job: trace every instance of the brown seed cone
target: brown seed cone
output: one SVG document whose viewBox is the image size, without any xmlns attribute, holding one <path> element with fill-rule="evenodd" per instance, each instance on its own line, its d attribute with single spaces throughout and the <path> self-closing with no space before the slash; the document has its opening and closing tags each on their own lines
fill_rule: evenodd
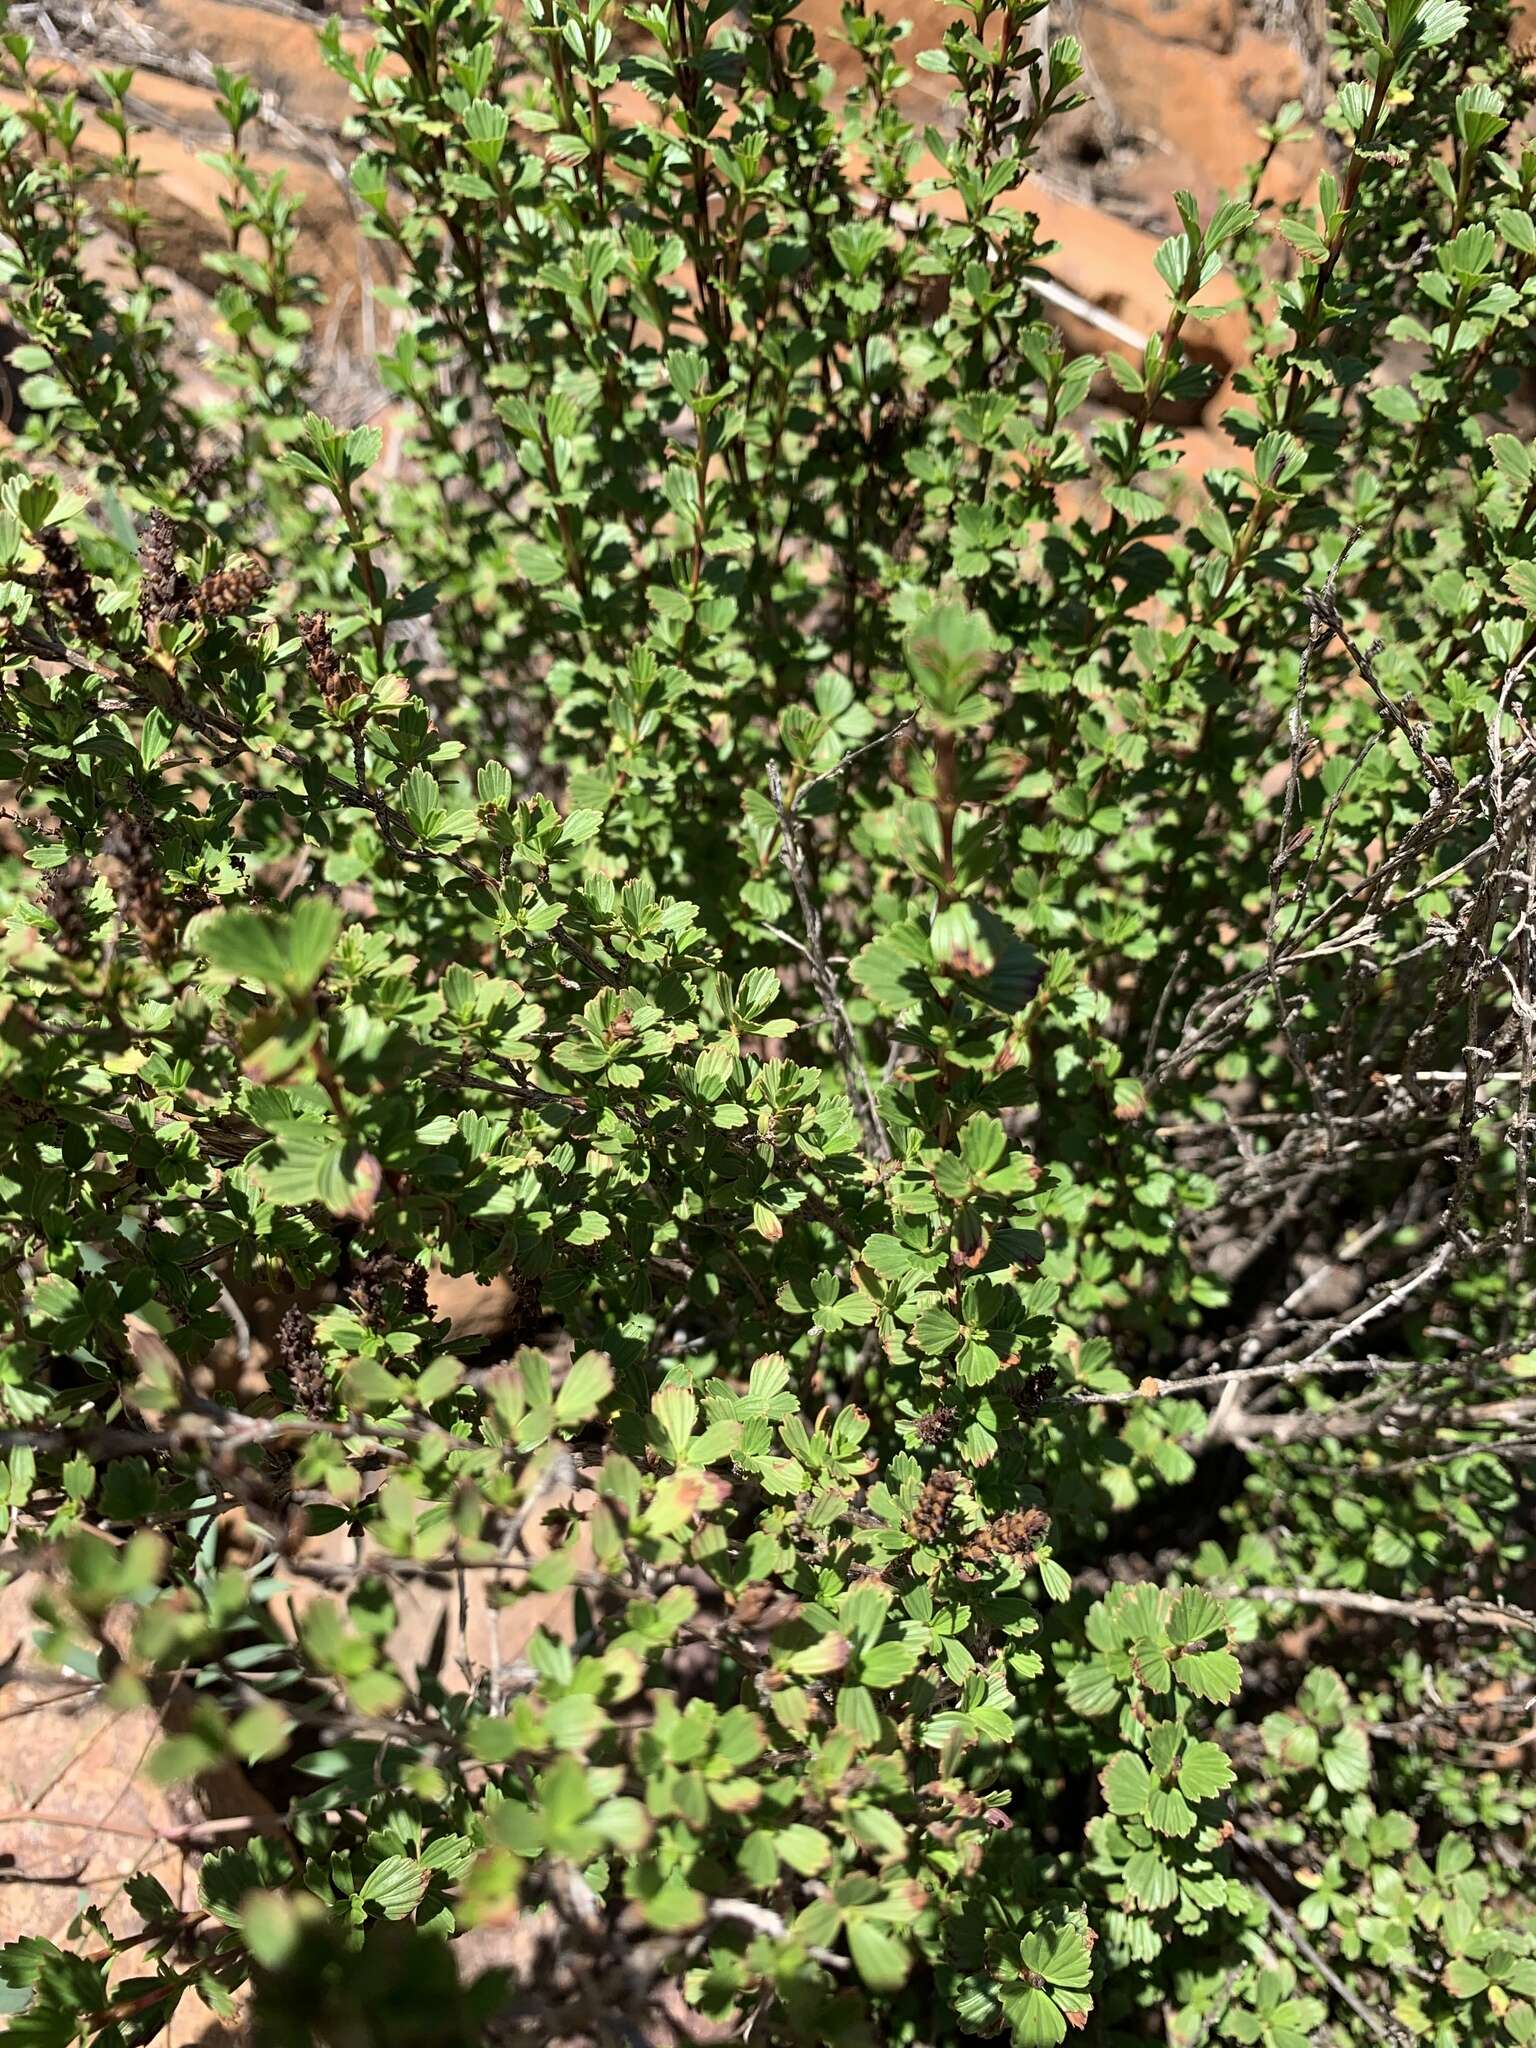
<svg viewBox="0 0 1536 2048">
<path fill-rule="evenodd" d="M 421 1317 L 429 1314 L 425 1268 L 389 1250 L 372 1251 L 356 1265 L 349 1294 L 361 1318 L 375 1329 L 385 1330 L 401 1317 Z"/>
<path fill-rule="evenodd" d="M 928 1448 L 936 1448 L 953 1438 L 958 1413 L 952 1406 L 942 1405 L 917 1419 L 914 1426 L 919 1441 Z"/>
<path fill-rule="evenodd" d="M 315 1324 L 308 1313 L 296 1304 L 287 1310 L 278 1327 L 276 1345 L 279 1361 L 292 1386 L 296 1404 L 315 1421 L 329 1418 L 332 1407 L 331 1384 L 316 1338 Z"/>
<path fill-rule="evenodd" d="M 933 1543 L 941 1540 L 956 1496 L 961 1484 L 959 1474 L 941 1467 L 929 1475 L 908 1522 L 908 1531 L 918 1542 Z"/>
<path fill-rule="evenodd" d="M 232 453 L 207 453 L 195 460 L 188 471 L 183 491 L 183 496 L 200 505 L 212 494 L 231 464 Z"/>
<path fill-rule="evenodd" d="M 356 680 L 335 653 L 328 614 L 322 612 L 297 614 L 294 622 L 305 650 L 310 683 L 320 696 L 327 710 L 334 714 L 343 702 L 356 691 Z"/>
<path fill-rule="evenodd" d="M 158 622 L 179 620 L 192 594 L 189 583 L 176 561 L 176 528 L 165 512 L 157 510 L 151 513 L 140 534 L 139 549 L 141 570 L 140 613 L 147 638 Z"/>
<path fill-rule="evenodd" d="M 503 1275 L 508 1291 L 502 1326 L 502 1341 L 507 1344 L 520 1345 L 534 1341 L 544 1320 L 541 1276 L 528 1274 L 515 1265 L 508 1265 Z"/>
<path fill-rule="evenodd" d="M 77 960 L 85 954 L 89 942 L 84 899 L 91 883 L 91 868 L 83 856 L 75 855 L 66 863 L 50 872 L 41 898 L 42 906 L 55 921 L 56 929 L 52 942 L 55 952 L 64 960 Z"/>
<path fill-rule="evenodd" d="M 266 571 L 256 564 L 216 572 L 203 579 L 188 598 L 188 610 L 197 618 L 221 618 L 236 612 L 249 610 L 260 598 L 268 586 L 269 580 Z"/>
<path fill-rule="evenodd" d="M 1056 1375 L 1051 1367 L 1041 1367 L 1023 1377 L 1010 1391 L 1012 1400 L 1020 1416 L 1026 1420 L 1035 1417 L 1055 1387 Z"/>
<path fill-rule="evenodd" d="M 122 910 L 139 932 L 151 957 L 162 963 L 174 950 L 178 933 L 176 920 L 165 895 L 153 828 L 141 818 L 120 814 L 106 835 L 103 851 L 113 866 L 113 884 Z"/>
<path fill-rule="evenodd" d="M 98 641 L 106 638 L 105 628 L 88 575 L 73 541 L 57 527 L 46 527 L 36 537 L 36 544 L 47 562 L 46 595 L 50 603 L 72 620 L 83 635 Z"/>
<path fill-rule="evenodd" d="M 1040 1508 L 1008 1510 L 985 1527 L 964 1547 L 963 1556 L 973 1563 L 985 1564 L 1008 1558 L 1025 1558 L 1031 1556 L 1050 1524 L 1050 1518 Z"/>
<path fill-rule="evenodd" d="M 729 1619 L 732 1626 L 741 1630 L 767 1634 L 797 1617 L 801 1611 L 801 1602 L 795 1595 L 785 1592 L 771 1581 L 750 1583 L 742 1589 L 730 1611 Z"/>
</svg>

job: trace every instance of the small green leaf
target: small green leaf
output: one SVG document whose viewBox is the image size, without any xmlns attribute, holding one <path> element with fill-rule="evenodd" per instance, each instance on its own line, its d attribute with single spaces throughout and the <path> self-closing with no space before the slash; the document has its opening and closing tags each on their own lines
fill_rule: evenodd
<svg viewBox="0 0 1536 2048">
<path fill-rule="evenodd" d="M 1177 1659 L 1174 1669 L 1179 1685 L 1196 1696 L 1216 1704 L 1224 1704 L 1236 1695 L 1241 1685 L 1241 1671 L 1236 1659 L 1228 1650 L 1198 1652 L 1186 1652 Z"/>
<path fill-rule="evenodd" d="M 1100 1774 L 1100 1781 L 1109 1810 L 1119 1815 L 1140 1817 L 1145 1811 L 1152 1788 L 1152 1781 L 1145 1765 L 1132 1752 L 1121 1752 L 1115 1756 Z"/>
<path fill-rule="evenodd" d="M 1235 1774 L 1226 1755 L 1217 1744 L 1206 1741 L 1198 1741 L 1189 1745 L 1180 1758 L 1178 1772 L 1178 1785 L 1190 1799 L 1212 1798 L 1233 1784 Z"/>
<path fill-rule="evenodd" d="M 1442 1980 L 1449 1991 L 1459 1999 L 1467 1999 L 1478 1996 L 1488 1988 L 1491 1980 L 1471 1962 L 1461 1958 L 1456 1958 L 1448 1962 L 1442 1974 Z"/>
<path fill-rule="evenodd" d="M 870 1989 L 879 1992 L 894 1992 L 904 1984 L 911 1970 L 911 1954 L 905 1943 L 887 1928 L 867 1918 L 851 1918 L 846 1929 L 849 1951 L 860 1976 Z"/>
<path fill-rule="evenodd" d="M 613 1377 L 608 1360 L 599 1352 L 586 1352 L 577 1358 L 566 1373 L 555 1399 L 555 1417 L 558 1427 L 567 1428 L 592 1416 L 612 1389 Z"/>
</svg>

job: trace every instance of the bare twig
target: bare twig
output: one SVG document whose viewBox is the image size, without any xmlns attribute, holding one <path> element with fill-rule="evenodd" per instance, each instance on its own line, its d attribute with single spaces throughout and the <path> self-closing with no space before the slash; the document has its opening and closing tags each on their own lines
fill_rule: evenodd
<svg viewBox="0 0 1536 2048">
<path fill-rule="evenodd" d="M 806 936 L 804 951 L 821 1004 L 831 1025 L 852 1108 L 864 1134 L 868 1151 L 879 1161 L 892 1161 L 894 1152 L 856 1042 L 834 970 L 826 954 L 820 910 L 811 891 L 797 818 L 785 802 L 782 781 L 776 762 L 768 765 L 771 797 L 780 822 L 780 852 L 800 910 Z"/>
<path fill-rule="evenodd" d="M 1458 1628 L 1487 1629 L 1502 1633 L 1536 1631 L 1536 1613 L 1489 1600 L 1457 1595 L 1443 1601 L 1398 1599 L 1387 1596 L 1321 1588 L 1260 1586 L 1237 1589 L 1232 1596 L 1277 1605 L 1290 1604 L 1340 1610 L 1396 1619 L 1413 1624 L 1442 1624 Z"/>
<path fill-rule="evenodd" d="M 1117 1392 L 1075 1390 L 1044 1405 L 1113 1405 L 1181 1397 L 1213 1387 L 1265 1381 L 1287 1381 L 1309 1375 L 1323 1376 L 1341 1373 L 1358 1373 L 1371 1376 L 1407 1373 L 1423 1373 L 1429 1370 L 1422 1361 L 1368 1358 L 1343 1361 L 1322 1359 L 1315 1363 L 1283 1361 L 1219 1370 L 1185 1380 L 1149 1377 L 1133 1388 Z"/>
<path fill-rule="evenodd" d="M 855 760 L 867 753 L 887 746 L 915 723 L 916 712 L 909 712 L 893 726 L 850 749 L 831 767 L 808 779 L 801 787 L 793 809 L 797 812 L 805 796 L 814 788 L 845 773 Z"/>
<path fill-rule="evenodd" d="M 1322 1982 L 1343 2002 L 1374 2038 L 1394 2048 L 1410 2048 L 1410 2037 L 1394 2020 L 1374 2012 L 1329 1965 L 1304 1932 L 1296 1919 L 1252 1869 L 1253 1862 L 1263 1862 L 1287 1879 L 1290 1873 L 1255 1839 L 1240 1830 L 1235 1832 L 1234 1841 L 1250 1863 L 1250 1876 L 1267 1909 L 1293 1947 Z"/>
</svg>

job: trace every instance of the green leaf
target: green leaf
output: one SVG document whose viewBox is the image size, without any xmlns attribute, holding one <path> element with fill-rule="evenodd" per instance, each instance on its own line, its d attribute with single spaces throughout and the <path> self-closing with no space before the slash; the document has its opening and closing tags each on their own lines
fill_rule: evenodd
<svg viewBox="0 0 1536 2048">
<path fill-rule="evenodd" d="M 1123 1867 L 1123 1878 L 1129 1894 L 1148 1911 L 1159 1911 L 1174 1903 L 1179 1895 L 1179 1885 L 1175 1869 L 1157 1849 L 1148 1847 L 1134 1850 Z"/>
<path fill-rule="evenodd" d="M 1214 1797 L 1228 1788 L 1234 1781 L 1235 1774 L 1226 1755 L 1216 1743 L 1198 1740 L 1185 1749 L 1179 1761 L 1178 1784 L 1188 1798 L 1199 1799 Z"/>
<path fill-rule="evenodd" d="M 294 994 L 306 994 L 318 981 L 331 957 L 341 930 L 342 914 L 338 905 L 328 898 L 308 898 L 294 906 L 289 913 L 283 939 L 287 968 L 287 988 Z"/>
<path fill-rule="evenodd" d="M 1178 1658 L 1174 1668 L 1179 1685 L 1196 1696 L 1215 1704 L 1224 1704 L 1236 1695 L 1241 1686 L 1241 1671 L 1236 1659 L 1228 1650 L 1198 1652 L 1185 1652 Z"/>
<path fill-rule="evenodd" d="M 175 734 L 175 723 L 158 705 L 151 705 L 145 715 L 141 731 L 140 748 L 141 764 L 146 772 L 153 770 L 170 746 Z"/>
<path fill-rule="evenodd" d="M 911 1968 L 911 1956 L 907 1945 L 886 1927 L 862 1916 L 849 1919 L 846 1931 L 849 1950 L 860 1977 L 870 1989 L 879 1992 L 895 1992 L 905 1983 Z"/>
<path fill-rule="evenodd" d="M 1051 1600 L 1059 1604 L 1071 1599 L 1072 1583 L 1069 1573 L 1052 1558 L 1042 1556 L 1037 1559 L 1037 1567 L 1043 1588 Z"/>
<path fill-rule="evenodd" d="M 1277 224 L 1283 237 L 1310 262 L 1321 263 L 1328 257 L 1328 244 L 1312 225 L 1296 216 L 1284 216 Z"/>
<path fill-rule="evenodd" d="M 259 1837 L 243 1847 L 215 1850 L 205 1856 L 198 1874 L 198 1898 L 203 1907 L 227 1927 L 238 1929 L 243 1925 L 245 1901 L 253 1895 L 291 1883 L 295 1875 L 292 1860 L 286 1848 L 275 1837 Z"/>
<path fill-rule="evenodd" d="M 569 812 L 561 826 L 557 842 L 562 847 L 578 845 L 593 837 L 601 828 L 603 817 L 602 811 L 594 807 L 580 807 Z"/>
<path fill-rule="evenodd" d="M 1146 1811 L 1148 1799 L 1152 1789 L 1152 1781 L 1146 1767 L 1137 1756 L 1130 1752 L 1121 1752 L 1115 1756 L 1100 1774 L 1100 1781 L 1109 1811 L 1124 1816 L 1140 1816 Z"/>
<path fill-rule="evenodd" d="M 1489 447 L 1498 470 L 1517 489 L 1527 489 L 1536 475 L 1536 456 L 1528 445 L 1508 433 L 1495 433 L 1489 437 Z"/>
<path fill-rule="evenodd" d="M 216 969 L 236 979 L 252 981 L 275 992 L 283 989 L 289 966 L 278 921 L 251 910 L 234 909 L 221 914 L 202 928 L 199 939 L 205 956 Z"/>
<path fill-rule="evenodd" d="M 1196 1816 L 1178 1786 L 1166 1787 L 1153 1787 L 1148 1794 L 1145 1807 L 1145 1815 L 1148 1825 L 1158 1833 L 1168 1836 L 1181 1837 L 1188 1835 L 1195 1828 Z"/>
<path fill-rule="evenodd" d="M 1168 1621 L 1168 1640 L 1176 1646 L 1194 1644 L 1220 1632 L 1224 1626 L 1224 1615 L 1221 1606 L 1213 1596 L 1198 1588 L 1190 1588 L 1181 1592 L 1173 1604 Z"/>
<path fill-rule="evenodd" d="M 899 925 L 867 944 L 854 958 L 849 969 L 855 982 L 879 1008 L 894 1012 L 905 1009 L 933 993 L 931 973 L 933 958 L 927 935 L 916 925 Z"/>
<path fill-rule="evenodd" d="M 202 926 L 199 938 L 204 954 L 216 969 L 234 979 L 256 982 L 270 991 L 296 997 L 308 994 L 323 973 L 341 931 L 341 913 L 338 906 L 328 898 L 308 898 L 283 914 L 232 908 Z"/>
<path fill-rule="evenodd" d="M 876 1689 L 885 1689 L 902 1682 L 916 1670 L 920 1660 L 920 1652 L 915 1646 L 899 1641 L 888 1641 L 877 1645 L 863 1654 L 860 1661 L 859 1674 L 862 1683 Z"/>
<path fill-rule="evenodd" d="M 1069 1989 L 1083 1989 L 1091 1982 L 1092 1968 L 1089 1947 L 1083 1935 L 1072 1925 L 1060 1930 L 1044 1957 L 1033 1960 L 1033 1967 L 1053 1986 Z"/>
<path fill-rule="evenodd" d="M 1465 1959 L 1457 1958 L 1448 1962 L 1442 1974 L 1442 1981 L 1453 1996 L 1463 2000 L 1475 1997 L 1487 1990 L 1491 1981 L 1484 1972 Z"/>
<path fill-rule="evenodd" d="M 1369 1739 L 1363 1727 L 1353 1724 L 1340 1730 L 1323 1750 L 1322 1765 L 1324 1775 L 1335 1790 L 1346 1793 L 1361 1792 L 1368 1786 L 1371 1776 L 1371 1756 Z"/>
<path fill-rule="evenodd" d="M 675 1462 L 680 1461 L 689 1446 L 698 1417 L 698 1400 L 688 1388 L 669 1385 L 658 1390 L 651 1400 L 652 1412 Z"/>
<path fill-rule="evenodd" d="M 1091 1717 L 1098 1717 L 1112 1710 L 1119 1701 L 1122 1690 L 1105 1665 L 1096 1658 L 1071 1667 L 1064 1681 L 1064 1690 L 1068 1703 L 1075 1712 Z"/>
<path fill-rule="evenodd" d="M 555 1399 L 555 1419 L 558 1427 L 567 1428 L 594 1415 L 613 1387 L 613 1375 L 607 1358 L 602 1353 L 586 1352 L 577 1358 L 566 1373 Z"/>
<path fill-rule="evenodd" d="M 919 1351 L 928 1356 L 938 1355 L 951 1348 L 961 1335 L 962 1327 L 950 1312 L 941 1308 L 934 1308 L 924 1312 L 913 1327 L 912 1337 Z"/>
<path fill-rule="evenodd" d="M 1052 2048 L 1066 2038 L 1067 2024 L 1060 2008 L 1045 1991 L 1037 1987 L 1010 1987 L 1003 1992 L 1003 2002 L 1013 2027 L 1013 2038 L 1020 2048 Z"/>
<path fill-rule="evenodd" d="M 382 430 L 375 426 L 364 425 L 353 429 L 345 438 L 343 453 L 344 472 L 349 480 L 355 480 L 378 462 L 382 449 Z"/>
<path fill-rule="evenodd" d="M 973 1174 L 984 1175 L 1003 1160 L 1007 1146 L 1006 1132 L 1000 1120 L 988 1114 L 981 1114 L 968 1119 L 960 1134 L 960 1149 L 963 1160 Z"/>
<path fill-rule="evenodd" d="M 520 575 L 535 588 L 546 588 L 563 581 L 566 575 L 566 565 L 562 555 L 556 550 L 533 539 L 522 539 L 515 543 L 512 550 L 512 559 Z"/>
<path fill-rule="evenodd" d="M 773 1838 L 778 1857 L 802 1876 L 814 1877 L 827 1868 L 832 1858 L 832 1845 L 820 1830 L 800 1822 L 792 1822 L 776 1831 Z"/>
<path fill-rule="evenodd" d="M 985 702 L 973 687 L 990 664 L 996 646 L 985 615 L 954 603 L 941 603 L 909 633 L 904 650 L 926 721 L 941 732 L 977 724 L 985 714 Z"/>
</svg>

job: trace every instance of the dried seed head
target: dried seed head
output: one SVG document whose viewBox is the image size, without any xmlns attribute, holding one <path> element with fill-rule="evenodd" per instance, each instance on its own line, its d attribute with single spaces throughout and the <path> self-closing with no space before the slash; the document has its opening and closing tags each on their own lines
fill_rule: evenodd
<svg viewBox="0 0 1536 2048">
<path fill-rule="evenodd" d="M 183 489 L 185 497 L 198 504 L 204 503 L 215 485 L 222 481 L 225 471 L 230 467 L 231 455 L 227 453 L 206 453 L 196 459 L 189 469 Z"/>
<path fill-rule="evenodd" d="M 215 572 L 204 579 L 192 592 L 187 602 L 189 611 L 197 618 L 221 618 L 236 612 L 249 610 L 259 599 L 268 586 L 269 579 L 265 570 L 258 565 L 251 564 L 243 567 Z"/>
<path fill-rule="evenodd" d="M 919 1442 L 929 1448 L 937 1448 L 951 1440 L 955 1432 L 957 1412 L 952 1406 L 942 1405 L 917 1419 L 914 1426 Z"/>
<path fill-rule="evenodd" d="M 320 696 L 327 710 L 334 715 L 349 696 L 357 692 L 356 678 L 343 665 L 335 652 L 328 615 L 323 612 L 297 614 L 295 625 L 305 650 L 310 683 Z"/>
<path fill-rule="evenodd" d="M 1028 1374 L 1010 1390 L 1012 1400 L 1021 1418 L 1028 1420 L 1036 1416 L 1056 1385 L 1056 1375 L 1051 1367 L 1041 1367 Z"/>
<path fill-rule="evenodd" d="M 41 897 L 41 906 L 55 922 L 54 950 L 64 960 L 80 959 L 87 950 L 89 937 L 85 901 L 92 879 L 90 865 L 83 856 L 75 855 L 62 866 L 51 870 Z"/>
<path fill-rule="evenodd" d="M 296 1303 L 283 1316 L 277 1332 L 276 1347 L 280 1364 L 290 1380 L 296 1404 L 314 1420 L 323 1420 L 332 1410 L 331 1385 L 317 1341 L 314 1320 Z"/>
<path fill-rule="evenodd" d="M 985 1527 L 965 1546 L 962 1555 L 973 1563 L 986 1564 L 1010 1558 L 1026 1558 L 1031 1556 L 1050 1525 L 1050 1518 L 1042 1509 L 1032 1507 L 1007 1511 Z"/>
<path fill-rule="evenodd" d="M 89 578 L 74 542 L 57 527 L 45 527 L 34 539 L 46 563 L 46 596 L 51 605 L 71 619 L 81 633 L 99 642 L 106 638 L 106 631 Z"/>
<path fill-rule="evenodd" d="M 537 1336 L 545 1320 L 541 1277 L 511 1264 L 504 1272 L 503 1279 L 507 1292 L 500 1340 L 507 1345 L 519 1345 L 530 1342 Z"/>
<path fill-rule="evenodd" d="M 177 941 L 177 924 L 165 895 L 153 826 L 139 815 L 119 814 L 106 835 L 103 851 L 111 864 L 111 877 L 120 908 L 138 930 L 151 957 L 160 963 L 169 957 Z"/>
<path fill-rule="evenodd" d="M 158 509 L 151 513 L 140 535 L 139 546 L 141 577 L 139 606 L 146 637 L 151 636 L 156 623 L 180 619 L 191 595 L 190 584 L 176 561 L 176 528 L 168 516 Z"/>
<path fill-rule="evenodd" d="M 423 1317 L 429 1313 L 425 1269 L 390 1250 L 379 1250 L 368 1254 L 356 1266 L 349 1294 L 362 1319 L 375 1329 L 386 1330 L 402 1317 Z"/>
<path fill-rule="evenodd" d="M 955 1472 L 940 1467 L 928 1476 L 908 1522 L 908 1531 L 919 1542 L 932 1544 L 941 1540 L 956 1496 L 960 1487 L 960 1478 Z"/>
</svg>

